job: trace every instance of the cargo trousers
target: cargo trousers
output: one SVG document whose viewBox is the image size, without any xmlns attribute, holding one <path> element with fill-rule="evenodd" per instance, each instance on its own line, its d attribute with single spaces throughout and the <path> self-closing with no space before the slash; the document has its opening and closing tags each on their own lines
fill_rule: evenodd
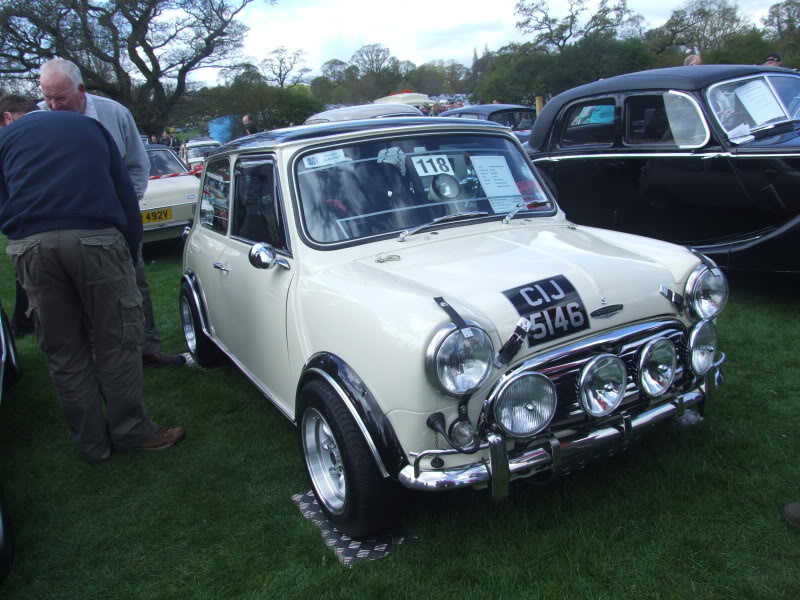
<svg viewBox="0 0 800 600">
<path fill-rule="evenodd" d="M 118 230 L 109 228 L 96 230 L 56 230 L 33 235 L 19 240 L 10 240 L 7 249 L 23 287 L 27 293 L 39 343 L 47 358 L 50 375 L 72 437 L 83 457 L 89 460 L 100 458 L 112 444 L 117 451 L 139 447 L 159 427 L 147 416 L 143 401 L 141 348 L 144 322 L 141 294 L 137 288 L 133 265 L 126 241 Z M 102 409 L 105 400 L 107 418 Z"/>
</svg>

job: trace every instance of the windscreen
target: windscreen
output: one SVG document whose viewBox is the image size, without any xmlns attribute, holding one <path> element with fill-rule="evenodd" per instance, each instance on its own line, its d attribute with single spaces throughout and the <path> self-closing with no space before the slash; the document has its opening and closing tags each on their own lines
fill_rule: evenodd
<svg viewBox="0 0 800 600">
<path fill-rule="evenodd" d="M 443 134 L 358 143 L 305 153 L 295 161 L 295 172 L 300 193 L 300 205 L 305 230 L 311 239 L 320 243 L 333 243 L 401 231 L 460 213 L 479 212 L 503 216 L 516 209 L 527 216 L 551 214 L 555 209 L 517 145 L 501 136 Z"/>
<path fill-rule="evenodd" d="M 150 163 L 150 177 L 176 173 L 186 172 L 187 170 L 181 161 L 170 150 L 148 150 L 148 156 Z"/>
</svg>

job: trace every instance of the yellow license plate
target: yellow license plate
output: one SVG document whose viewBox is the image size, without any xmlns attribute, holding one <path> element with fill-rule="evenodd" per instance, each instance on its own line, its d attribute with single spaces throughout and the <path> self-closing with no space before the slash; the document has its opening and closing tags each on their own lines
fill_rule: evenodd
<svg viewBox="0 0 800 600">
<path fill-rule="evenodd" d="M 172 211 L 171 207 L 166 209 L 161 209 L 157 210 L 145 211 L 141 212 L 142 222 L 143 224 L 147 224 L 161 221 L 172 220 Z"/>
</svg>

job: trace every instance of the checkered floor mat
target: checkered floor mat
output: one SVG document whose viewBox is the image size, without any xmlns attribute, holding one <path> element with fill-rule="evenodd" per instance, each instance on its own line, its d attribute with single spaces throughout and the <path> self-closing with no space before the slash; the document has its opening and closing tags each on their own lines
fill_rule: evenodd
<svg viewBox="0 0 800 600">
<path fill-rule="evenodd" d="M 340 532 L 332 526 L 325 516 L 312 492 L 309 491 L 305 493 L 292 495 L 292 499 L 298 507 L 304 517 L 312 521 L 320 530 L 321 535 L 326 545 L 334 551 L 339 561 L 346 566 L 350 566 L 362 560 L 376 560 L 389 554 L 395 546 L 406 543 L 413 537 L 396 530 L 391 530 L 383 534 L 369 537 L 354 539 Z"/>
</svg>

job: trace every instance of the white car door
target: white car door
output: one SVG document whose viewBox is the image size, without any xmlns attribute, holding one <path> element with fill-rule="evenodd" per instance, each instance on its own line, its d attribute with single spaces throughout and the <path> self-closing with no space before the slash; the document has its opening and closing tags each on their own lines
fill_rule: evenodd
<svg viewBox="0 0 800 600">
<path fill-rule="evenodd" d="M 286 332 L 286 308 L 289 289 L 295 273 L 286 230 L 283 210 L 275 175 L 275 166 L 272 157 L 241 158 L 235 166 L 230 229 L 230 236 L 220 258 L 224 272 L 221 293 L 224 309 L 215 316 L 224 343 L 236 360 L 274 401 L 280 404 L 287 414 L 293 414 L 295 384 L 288 375 L 289 367 Z M 250 261 L 249 254 L 254 245 L 259 243 L 267 244 L 275 250 L 279 263 L 268 269 L 255 267 Z"/>
</svg>

